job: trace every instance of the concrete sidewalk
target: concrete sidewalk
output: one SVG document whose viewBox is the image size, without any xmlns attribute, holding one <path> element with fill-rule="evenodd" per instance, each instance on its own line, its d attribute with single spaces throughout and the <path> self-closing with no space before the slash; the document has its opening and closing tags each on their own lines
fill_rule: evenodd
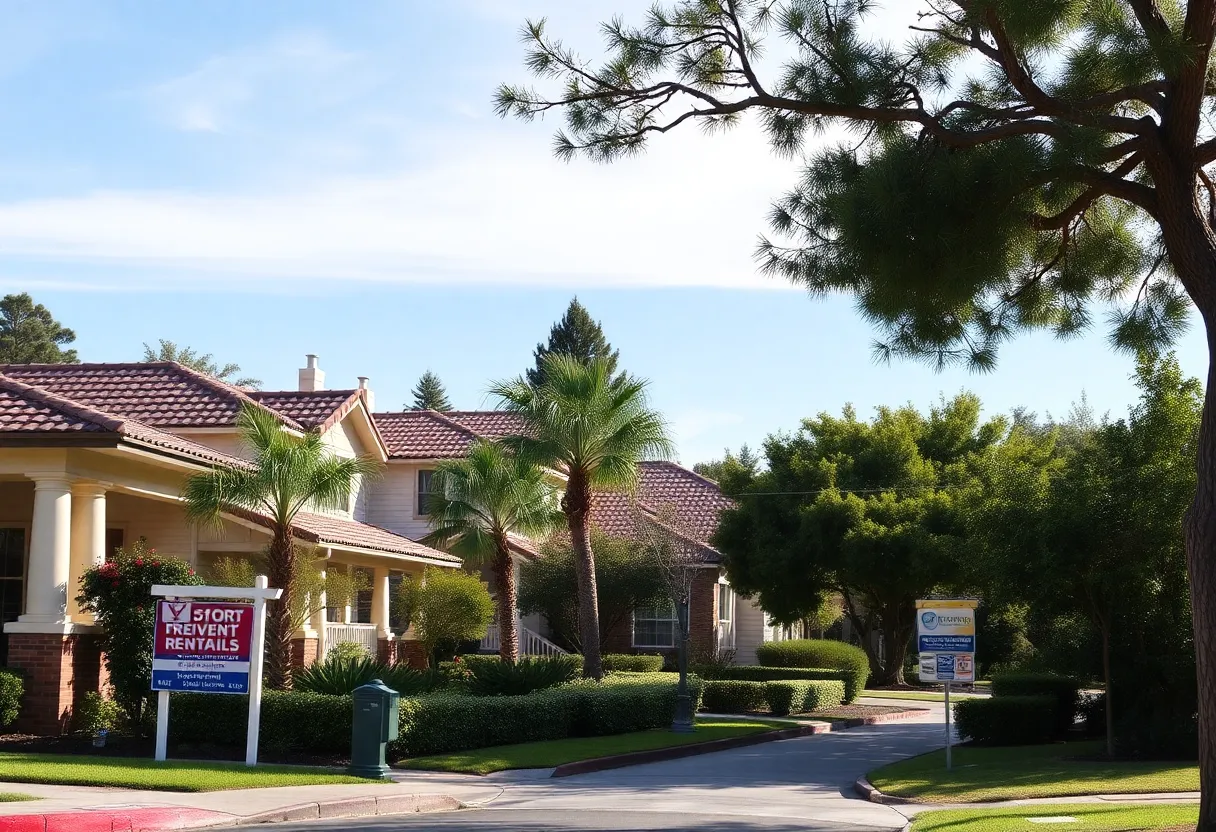
<svg viewBox="0 0 1216 832">
<path fill-rule="evenodd" d="M 501 790 L 493 785 L 471 781 L 435 781 L 428 778 L 406 776 L 389 783 L 303 786 L 190 793 L 44 785 L 0 782 L 0 792 L 22 793 L 43 799 L 0 804 L 0 832 L 85 832 L 120 829 L 131 832 L 201 828 L 277 821 L 351 817 L 448 810 L 497 796 Z"/>
</svg>

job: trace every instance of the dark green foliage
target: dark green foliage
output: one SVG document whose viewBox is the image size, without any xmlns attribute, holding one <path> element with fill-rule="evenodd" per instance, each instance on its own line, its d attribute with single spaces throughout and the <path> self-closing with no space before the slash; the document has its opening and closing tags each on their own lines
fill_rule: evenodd
<svg viewBox="0 0 1216 832">
<path fill-rule="evenodd" d="M 862 649 L 841 641 L 802 639 L 760 644 L 757 649 L 757 657 L 762 665 L 770 667 L 820 669 L 827 668 L 845 671 L 849 674 L 845 681 L 846 691 L 846 701 L 852 702 L 865 687 L 870 671 L 869 659 Z"/>
<path fill-rule="evenodd" d="M 743 444 L 740 448 L 738 456 L 731 452 L 729 448 L 725 449 L 723 459 L 694 464 L 693 469 L 695 473 L 719 483 L 723 483 L 733 477 L 745 477 L 754 476 L 758 470 L 761 462 L 760 458 L 747 444 Z"/>
<path fill-rule="evenodd" d="M 1047 696 L 1055 702 L 1055 736 L 1062 736 L 1073 727 L 1080 701 L 1080 682 L 1077 678 L 1054 674 L 1034 673 L 1004 673 L 994 675 L 992 679 L 992 693 L 994 698 Z"/>
<path fill-rule="evenodd" d="M 523 695 L 539 690 L 555 687 L 570 681 L 582 671 L 581 656 L 579 661 L 570 661 L 568 656 L 526 657 L 515 663 L 501 662 L 477 662 L 469 665 L 472 675 L 468 682 L 469 692 L 477 696 L 508 696 Z"/>
<path fill-rule="evenodd" d="M 74 707 L 72 717 L 72 730 L 88 734 L 95 734 L 101 730 L 112 731 L 120 729 L 126 721 L 124 712 L 115 700 L 104 697 L 96 691 L 89 691 Z"/>
<path fill-rule="evenodd" d="M 149 344 L 144 343 L 144 354 L 142 360 L 146 362 L 174 362 L 201 373 L 239 387 L 258 389 L 263 384 L 258 378 L 238 376 L 242 369 L 238 364 L 231 362 L 220 365 L 210 353 L 201 353 L 189 347 L 180 347 L 173 341 L 166 339 L 159 339 L 158 348 L 154 350 Z"/>
<path fill-rule="evenodd" d="M 599 323 L 593 319 L 577 298 L 573 298 L 561 320 L 553 326 L 546 344 L 538 344 L 534 352 L 535 366 L 527 371 L 528 382 L 535 387 L 541 386 L 545 377 L 545 358 L 551 354 L 563 354 L 572 356 L 582 361 L 588 361 L 599 356 L 607 361 L 607 371 L 610 376 L 615 373 L 619 354 L 607 341 Z"/>
<path fill-rule="evenodd" d="M 0 729 L 5 728 L 15 722 L 20 712 L 21 702 L 24 692 L 24 680 L 22 676 L 15 672 L 0 670 Z"/>
<path fill-rule="evenodd" d="M 499 656 L 488 654 L 463 654 L 458 657 L 458 664 L 462 664 L 471 672 L 482 666 L 502 664 Z M 583 658 L 578 654 L 563 654 L 547 657 L 549 661 L 567 666 L 576 674 L 582 672 Z"/>
<path fill-rule="evenodd" d="M 792 713 L 801 713 L 836 707 L 842 704 L 844 696 L 844 684 L 838 681 L 771 681 L 764 684 L 764 695 L 769 710 L 773 715 L 782 716 Z"/>
<path fill-rule="evenodd" d="M 447 397 L 445 389 L 439 377 L 428 369 L 420 378 L 418 382 L 411 392 L 414 401 L 408 408 L 414 410 L 431 410 L 443 412 L 453 409 Z"/>
<path fill-rule="evenodd" d="M 73 364 L 79 361 L 75 349 L 62 349 L 63 345 L 73 343 L 76 337 L 73 331 L 60 325 L 45 306 L 35 303 L 28 293 L 8 294 L 0 300 L 0 364 L 50 363 L 61 364 Z"/>
<path fill-rule="evenodd" d="M 844 703 L 852 703 L 863 689 L 857 682 L 858 677 L 853 671 L 822 668 L 792 668 L 753 666 L 732 666 L 715 670 L 713 675 L 704 678 L 718 680 L 737 680 L 763 682 L 788 680 L 797 681 L 805 680 L 812 681 L 822 680 L 831 681 L 840 681 L 844 687 Z"/>
<path fill-rule="evenodd" d="M 596 578 L 601 641 L 619 627 L 626 626 L 634 609 L 666 596 L 662 576 L 651 554 L 637 542 L 605 535 L 593 528 L 591 538 Z M 556 535 L 542 546 L 542 556 L 521 566 L 518 606 L 522 614 L 543 613 L 559 644 L 577 650 L 581 648 L 578 612 L 578 591 L 574 551 L 566 535 Z"/>
<path fill-rule="evenodd" d="M 345 656 L 337 655 L 298 670 L 293 674 L 293 685 L 297 690 L 330 695 L 348 695 L 356 688 L 378 679 L 390 688 L 405 696 L 431 692 L 447 683 L 446 677 L 438 670 L 417 670 L 402 664 L 388 665 L 366 656 Z"/>
<path fill-rule="evenodd" d="M 709 713 L 734 714 L 758 711 L 766 706 L 765 691 L 765 683 L 748 681 L 719 680 L 717 681 L 706 681 L 702 698 L 702 708 Z"/>
<path fill-rule="evenodd" d="M 301 691 L 288 692 L 264 690 L 262 702 L 260 740 L 267 748 L 312 752 L 320 754 L 343 754 L 350 750 L 354 704 L 350 696 L 337 696 Z M 245 747 L 248 705 L 248 696 L 174 693 L 171 697 L 170 741 L 175 743 L 237 747 Z"/>
<path fill-rule="evenodd" d="M 965 699 L 954 704 L 954 718 L 959 737 L 984 745 L 1025 745 L 1049 742 L 1059 736 L 1057 729 L 1057 700 L 1051 696 L 1017 696 Z"/>
<path fill-rule="evenodd" d="M 1023 604 L 1013 604 L 998 608 L 982 602 L 976 611 L 977 638 L 976 667 L 977 678 L 986 677 L 996 669 L 1011 670 L 1022 668 L 1033 659 L 1035 648 L 1028 636 L 1028 606 Z"/>
<path fill-rule="evenodd" d="M 607 654 L 602 657 L 603 669 L 607 672 L 617 671 L 632 672 L 645 672 L 650 673 L 663 671 L 665 659 L 662 655 L 652 654 Z"/>
<path fill-rule="evenodd" d="M 102 647 L 115 699 L 123 709 L 133 725 L 139 725 L 150 692 L 156 599 L 151 596 L 152 585 L 200 585 L 202 581 L 185 561 L 172 557 L 159 555 L 141 539 L 126 548 L 117 550 L 110 561 L 87 570 L 81 578 L 81 589 L 77 600 L 84 610 L 93 612 L 103 628 Z"/>
</svg>

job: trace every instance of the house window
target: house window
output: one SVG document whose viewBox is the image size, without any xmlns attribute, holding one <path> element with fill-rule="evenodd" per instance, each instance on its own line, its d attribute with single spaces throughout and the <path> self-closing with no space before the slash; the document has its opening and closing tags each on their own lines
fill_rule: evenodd
<svg viewBox="0 0 1216 832">
<path fill-rule="evenodd" d="M 419 470 L 417 484 L 417 516 L 425 516 L 429 515 L 431 489 L 434 471 L 430 470 Z"/>
<path fill-rule="evenodd" d="M 405 611 L 402 605 L 398 600 L 401 586 L 405 576 L 403 572 L 395 571 L 389 571 L 390 629 L 397 634 L 404 633 L 408 628 L 408 624 L 403 615 Z"/>
<path fill-rule="evenodd" d="M 718 647 L 723 648 L 735 648 L 735 630 L 733 621 L 735 610 L 735 595 L 732 588 L 727 584 L 718 584 Z"/>
<path fill-rule="evenodd" d="M 11 528 L 0 528 L 0 623 L 14 621 L 22 612 L 25 566 L 25 549 L 26 533 L 24 528 Z M 7 638 L 0 633 L 0 667 L 7 664 Z"/>
<path fill-rule="evenodd" d="M 633 647 L 674 647 L 676 643 L 676 634 L 678 626 L 674 604 L 670 601 L 660 601 L 655 603 L 635 608 L 633 619 Z"/>
<path fill-rule="evenodd" d="M 107 561 L 112 560 L 115 554 L 116 550 L 121 549 L 125 544 L 125 530 L 121 528 L 107 528 L 105 534 L 105 557 Z"/>
<path fill-rule="evenodd" d="M 372 623 L 373 589 L 374 573 L 369 569 L 356 569 L 357 577 L 356 579 L 360 588 L 356 591 L 354 602 L 352 606 L 352 616 L 351 623 L 367 624 Z"/>
</svg>

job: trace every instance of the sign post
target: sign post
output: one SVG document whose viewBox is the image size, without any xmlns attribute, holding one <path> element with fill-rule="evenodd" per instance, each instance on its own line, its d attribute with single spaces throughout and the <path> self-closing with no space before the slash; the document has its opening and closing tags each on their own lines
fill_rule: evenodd
<svg viewBox="0 0 1216 832">
<path fill-rule="evenodd" d="M 166 760 L 169 714 L 169 692 L 174 691 L 250 695 L 246 765 L 256 765 L 259 733 L 266 601 L 281 598 L 282 589 L 269 589 L 267 576 L 258 575 L 252 588 L 153 585 L 150 593 L 163 599 L 157 602 L 151 687 L 158 692 L 156 760 Z M 235 603 L 213 599 L 251 599 L 253 603 Z"/>
<path fill-rule="evenodd" d="M 949 695 L 952 682 L 974 682 L 974 662 L 976 647 L 975 609 L 978 602 L 971 599 L 934 599 L 917 601 L 917 623 L 920 682 L 938 682 L 944 685 L 946 768 L 952 769 L 952 739 L 950 701 Z"/>
</svg>

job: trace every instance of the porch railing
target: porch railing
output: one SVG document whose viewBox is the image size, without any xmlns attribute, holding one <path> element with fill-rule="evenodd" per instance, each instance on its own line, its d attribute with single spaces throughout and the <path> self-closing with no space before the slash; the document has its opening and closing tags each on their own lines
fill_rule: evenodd
<svg viewBox="0 0 1216 832">
<path fill-rule="evenodd" d="M 552 656 L 566 654 L 565 650 L 539 634 L 525 627 L 519 627 L 520 655 L 529 655 Z M 500 650 L 500 634 L 497 626 L 492 626 L 480 643 L 481 652 L 496 653 Z"/>
<path fill-rule="evenodd" d="M 364 647 L 370 656 L 376 657 L 378 652 L 378 639 L 377 624 L 348 624 L 327 622 L 325 626 L 325 646 L 327 652 L 339 643 L 357 643 Z"/>
</svg>

